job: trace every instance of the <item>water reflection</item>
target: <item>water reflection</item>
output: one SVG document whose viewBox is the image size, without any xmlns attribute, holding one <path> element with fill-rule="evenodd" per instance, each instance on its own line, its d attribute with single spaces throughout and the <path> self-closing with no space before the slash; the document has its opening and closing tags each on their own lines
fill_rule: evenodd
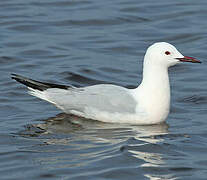
<svg viewBox="0 0 207 180">
<path fill-rule="evenodd" d="M 135 164 L 137 170 L 146 171 L 144 176 L 151 179 L 159 179 L 158 176 L 167 179 L 171 179 L 172 176 L 168 175 L 154 175 L 152 168 L 163 168 L 166 163 L 163 159 L 163 154 L 165 154 L 166 149 L 164 149 L 162 144 L 166 135 L 168 135 L 168 126 L 166 123 L 158 125 L 148 126 L 137 126 L 129 125 L 104 123 L 92 120 L 88 120 L 74 116 L 61 113 L 54 117 L 49 118 L 38 124 L 27 125 L 25 130 L 19 133 L 22 136 L 40 140 L 40 144 L 29 147 L 25 147 L 24 150 L 27 150 L 40 153 L 42 154 L 35 158 L 34 162 L 45 166 L 43 168 L 52 169 L 59 169 L 83 167 L 83 166 L 90 171 L 90 163 L 94 169 L 93 163 L 95 163 L 97 167 L 97 172 L 100 167 L 103 169 L 110 167 L 105 165 L 108 164 L 113 168 L 113 158 L 119 156 L 127 163 L 120 163 L 120 166 L 132 166 L 129 164 Z M 117 158 L 115 163 L 117 167 Z"/>
<path fill-rule="evenodd" d="M 165 123 L 157 125 L 145 126 L 139 126 L 123 124 L 104 123 L 99 121 L 92 120 L 81 118 L 76 116 L 70 115 L 63 113 L 61 113 L 53 117 L 43 120 L 43 123 L 27 125 L 25 131 L 23 131 L 19 134 L 26 136 L 37 136 L 49 134 L 53 134 L 70 135 L 74 133 L 83 135 L 88 136 L 87 139 L 97 142 L 97 138 L 102 139 L 102 142 L 109 142 L 113 143 L 114 140 L 117 141 L 129 138 L 134 138 L 140 141 L 147 143 L 157 143 L 162 141 L 164 139 L 156 137 L 168 134 L 168 125 Z"/>
</svg>

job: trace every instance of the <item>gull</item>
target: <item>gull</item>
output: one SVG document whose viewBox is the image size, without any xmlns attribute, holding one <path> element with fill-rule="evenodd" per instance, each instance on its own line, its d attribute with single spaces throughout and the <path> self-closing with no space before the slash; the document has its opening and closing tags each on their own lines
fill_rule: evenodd
<svg viewBox="0 0 207 180">
<path fill-rule="evenodd" d="M 143 75 L 141 83 L 137 88 L 132 89 L 110 84 L 101 84 L 79 88 L 68 85 L 61 85 L 37 81 L 13 73 L 11 78 L 25 85 L 29 88 L 29 94 L 30 94 L 53 104 L 64 112 L 70 114 L 94 120 L 111 123 L 121 123 L 141 125 L 146 125 L 159 124 L 165 121 L 169 113 L 170 107 L 170 87 L 168 71 L 169 67 L 182 62 L 200 63 L 202 62 L 192 57 L 184 56 L 171 44 L 164 42 L 159 42 L 153 44 L 148 48 L 144 57 L 143 70 Z"/>
</svg>

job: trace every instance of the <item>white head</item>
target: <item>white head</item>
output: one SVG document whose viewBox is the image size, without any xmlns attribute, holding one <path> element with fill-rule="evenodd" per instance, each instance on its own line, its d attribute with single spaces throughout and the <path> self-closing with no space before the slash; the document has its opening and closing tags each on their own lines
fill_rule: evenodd
<svg viewBox="0 0 207 180">
<path fill-rule="evenodd" d="M 184 56 L 172 45 L 168 43 L 164 42 L 157 42 L 159 43 L 155 43 L 148 48 L 146 53 L 145 56 L 145 64 L 152 64 L 161 66 L 168 67 L 172 66 L 182 61 L 183 62 L 201 63 L 201 62 L 192 57 Z"/>
</svg>

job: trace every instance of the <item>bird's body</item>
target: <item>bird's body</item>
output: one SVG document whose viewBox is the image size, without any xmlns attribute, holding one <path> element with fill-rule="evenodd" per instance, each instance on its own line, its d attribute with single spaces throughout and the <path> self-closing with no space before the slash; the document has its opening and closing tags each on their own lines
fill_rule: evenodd
<svg viewBox="0 0 207 180">
<path fill-rule="evenodd" d="M 165 121 L 169 113 L 170 105 L 170 87 L 168 73 L 168 67 L 172 66 L 181 61 L 201 62 L 192 58 L 184 56 L 177 51 L 175 47 L 167 43 L 156 43 L 149 47 L 144 58 L 143 77 L 141 85 L 134 89 L 129 89 L 119 86 L 107 84 L 103 84 L 79 88 L 69 86 L 46 83 L 41 82 L 30 79 L 14 74 L 12 78 L 28 86 L 30 90 L 29 93 L 53 104 L 66 113 L 73 114 L 79 116 L 104 122 L 137 124 L 142 125 L 157 124 Z"/>
</svg>

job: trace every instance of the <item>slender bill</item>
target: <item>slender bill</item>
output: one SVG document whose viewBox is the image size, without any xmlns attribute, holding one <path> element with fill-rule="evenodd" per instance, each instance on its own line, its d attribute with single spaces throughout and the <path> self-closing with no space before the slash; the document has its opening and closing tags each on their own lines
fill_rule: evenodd
<svg viewBox="0 0 207 180">
<path fill-rule="evenodd" d="M 202 62 L 192 57 L 185 56 L 182 58 L 175 58 L 182 62 L 187 62 L 196 63 L 200 63 Z"/>
</svg>

